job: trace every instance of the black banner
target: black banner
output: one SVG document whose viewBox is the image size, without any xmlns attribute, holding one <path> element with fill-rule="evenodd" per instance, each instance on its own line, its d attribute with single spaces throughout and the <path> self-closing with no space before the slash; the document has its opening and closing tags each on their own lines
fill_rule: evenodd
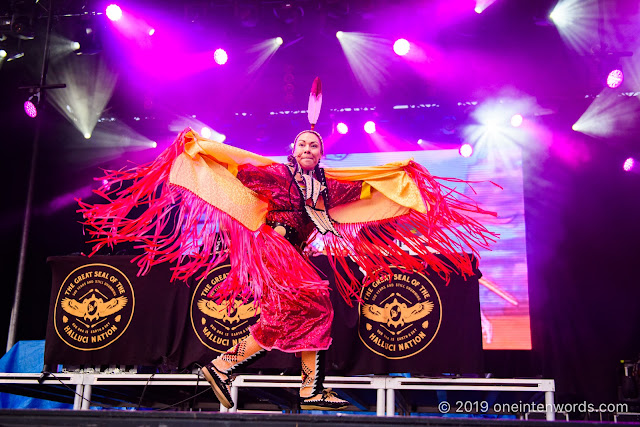
<svg viewBox="0 0 640 427">
<path fill-rule="evenodd" d="M 136 277 L 137 266 L 130 263 L 132 256 L 66 256 L 48 258 L 54 275 L 45 348 L 45 363 L 49 365 L 140 365 L 157 367 L 163 372 L 176 371 L 196 363 L 203 364 L 230 347 L 248 334 L 248 328 L 259 319 L 259 309 L 251 302 L 236 301 L 232 308 L 206 297 L 227 276 L 230 266 L 222 265 L 199 281 L 169 283 L 169 266 L 155 266 L 146 276 Z M 347 305 L 336 290 L 332 271 L 325 255 L 310 259 L 332 285 L 331 298 L 335 313 L 332 332 L 333 344 L 327 352 L 327 373 L 339 375 L 382 374 L 405 372 L 420 375 L 439 375 L 445 373 L 482 373 L 482 350 L 478 282 L 481 273 L 466 280 L 454 275 L 448 287 L 433 271 L 409 272 L 397 267 L 390 267 L 390 273 L 363 289 L 361 304 Z M 249 367 L 250 371 L 270 369 L 299 371 L 300 363 L 294 355 L 273 351 Z M 353 263 L 352 270 L 357 278 L 363 276 Z"/>
</svg>

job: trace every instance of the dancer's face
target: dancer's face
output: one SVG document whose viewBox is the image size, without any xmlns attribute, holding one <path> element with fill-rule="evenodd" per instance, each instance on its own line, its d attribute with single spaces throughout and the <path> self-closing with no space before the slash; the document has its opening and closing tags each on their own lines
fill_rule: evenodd
<svg viewBox="0 0 640 427">
<path fill-rule="evenodd" d="M 293 156 L 297 159 L 298 163 L 304 171 L 308 171 L 313 170 L 318 163 L 321 157 L 321 144 L 318 138 L 314 133 L 306 132 L 301 134 L 297 140 L 294 149 Z"/>
</svg>

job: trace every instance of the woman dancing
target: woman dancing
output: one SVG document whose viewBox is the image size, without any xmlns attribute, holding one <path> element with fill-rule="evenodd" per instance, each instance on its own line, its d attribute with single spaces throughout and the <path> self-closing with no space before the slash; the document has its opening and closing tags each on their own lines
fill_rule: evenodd
<svg viewBox="0 0 640 427">
<path fill-rule="evenodd" d="M 79 201 L 87 229 L 96 244 L 93 251 L 122 242 L 138 242 L 144 253 L 135 258 L 143 274 L 156 263 L 172 262 L 173 279 L 184 280 L 192 276 L 202 277 L 223 261 L 230 260 L 231 272 L 210 296 L 220 301 L 253 300 L 261 306 L 261 317 L 250 329 L 249 336 L 202 368 L 202 373 L 209 382 L 221 404 L 230 409 L 234 404 L 230 392 L 233 371 L 272 349 L 301 354 L 300 409 L 338 410 L 346 408 L 349 403 L 323 387 L 323 353 L 331 344 L 331 324 L 333 316 L 327 285 L 302 255 L 303 247 L 318 234 L 324 235 L 325 247 L 336 276 L 338 288 L 347 302 L 358 297 L 361 285 L 349 272 L 343 254 L 349 254 L 367 273 L 367 281 L 375 280 L 387 271 L 385 265 L 401 265 L 408 270 L 423 269 L 426 262 L 445 279 L 453 272 L 464 275 L 473 275 L 472 257 L 465 252 L 477 255 L 477 249 L 488 247 L 497 237 L 471 216 L 490 214 L 447 183 L 465 183 L 459 180 L 433 177 L 425 168 L 410 160 L 376 167 L 348 168 L 320 168 L 319 162 L 324 152 L 323 139 L 313 128 L 317 120 L 321 103 L 320 82 L 316 79 L 310 96 L 309 113 L 311 129 L 298 133 L 287 165 L 219 142 L 204 139 L 188 128 L 152 163 L 127 170 L 106 172 L 107 183 L 98 192 L 110 203 L 91 205 Z M 147 207 L 138 217 L 129 218 L 132 208 Z M 416 253 L 417 257 L 409 256 L 397 243 L 402 242 Z M 169 225 L 172 210 L 176 213 L 176 225 Z M 216 252 L 215 245 L 221 238 L 224 250 Z M 131 186 L 121 189 L 124 181 L 131 181 Z M 445 258 L 436 257 L 434 250 Z"/>
</svg>

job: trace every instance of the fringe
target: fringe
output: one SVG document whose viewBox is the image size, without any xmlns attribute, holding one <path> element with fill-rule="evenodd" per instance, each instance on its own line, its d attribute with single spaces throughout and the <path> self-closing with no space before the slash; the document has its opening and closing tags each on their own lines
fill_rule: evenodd
<svg viewBox="0 0 640 427">
<path fill-rule="evenodd" d="M 144 251 L 132 260 L 140 267 L 138 275 L 144 275 L 155 265 L 166 262 L 171 263 L 172 281 L 204 278 L 212 269 L 229 259 L 232 270 L 211 296 L 220 302 L 241 299 L 244 303 L 253 298 L 257 305 L 263 292 L 273 291 L 271 295 L 293 297 L 300 293 L 324 291 L 327 287 L 310 264 L 282 237 L 265 224 L 254 233 L 225 212 L 209 204 L 187 189 L 168 183 L 172 163 L 184 150 L 188 128 L 156 159 L 148 164 L 117 171 L 105 171 L 105 176 L 97 179 L 107 182 L 94 192 L 106 200 L 106 204 L 90 204 L 77 200 L 85 229 L 94 245 L 90 257 L 102 248 L 126 242 L 138 242 L 135 247 Z M 478 256 L 478 248 L 488 249 L 498 236 L 469 215 L 497 215 L 482 209 L 470 198 L 443 183 L 471 183 L 463 180 L 434 177 L 421 165 L 411 161 L 404 169 L 418 186 L 428 211 L 424 214 L 413 210 L 408 214 L 382 221 L 364 223 L 334 224 L 341 237 L 330 234 L 325 235 L 325 245 L 340 293 L 350 305 L 352 297 L 357 300 L 362 286 L 349 270 L 344 254 L 348 254 L 367 272 L 367 283 L 377 280 L 382 274 L 390 273 L 388 265 L 401 266 L 408 270 L 423 270 L 426 264 L 447 281 L 452 271 L 467 277 L 473 274 L 472 255 Z M 399 241 L 418 254 L 417 258 L 411 256 L 400 247 Z M 215 250 L 219 241 L 223 249 Z"/>
<path fill-rule="evenodd" d="M 331 235 L 325 236 L 325 247 L 332 267 L 336 274 L 336 284 L 345 301 L 350 304 L 352 298 L 359 302 L 361 287 L 377 280 L 383 275 L 391 274 L 389 266 L 401 266 L 408 271 L 423 270 L 428 265 L 447 283 L 452 272 L 468 277 L 474 274 L 473 256 L 478 256 L 478 248 L 486 249 L 498 239 L 498 234 L 489 230 L 469 214 L 498 216 L 495 212 L 483 210 L 469 197 L 443 183 L 464 183 L 470 186 L 471 182 L 450 178 L 433 177 L 425 167 L 410 161 L 405 170 L 418 186 L 428 211 L 423 214 L 412 209 L 408 214 L 382 221 L 363 223 L 335 224 L 342 238 Z M 349 269 L 344 254 L 348 254 L 366 273 L 366 283 L 360 285 Z M 418 255 L 411 256 L 401 248 L 397 242 L 401 242 Z"/>
<path fill-rule="evenodd" d="M 169 183 L 169 175 L 172 163 L 183 150 L 186 130 L 155 160 L 148 164 L 118 171 L 105 171 L 106 183 L 94 192 L 106 200 L 106 204 L 87 204 L 78 198 L 79 210 L 84 218 L 83 224 L 93 246 L 90 257 L 103 247 L 112 247 L 118 243 L 137 242 L 135 248 L 144 251 L 132 260 L 140 267 L 138 275 L 144 275 L 155 265 L 166 262 L 173 264 L 171 281 L 204 278 L 212 269 L 229 259 L 232 268 L 225 281 L 215 288 L 215 295 L 209 294 L 219 302 L 239 299 L 245 302 L 253 298 L 257 304 L 264 291 L 273 290 L 274 295 L 296 295 L 303 292 L 316 292 L 328 288 L 315 271 L 284 238 L 265 225 L 254 233 L 226 213 L 209 204 L 188 190 Z M 216 251 L 216 245 L 221 243 L 223 249 Z"/>
</svg>

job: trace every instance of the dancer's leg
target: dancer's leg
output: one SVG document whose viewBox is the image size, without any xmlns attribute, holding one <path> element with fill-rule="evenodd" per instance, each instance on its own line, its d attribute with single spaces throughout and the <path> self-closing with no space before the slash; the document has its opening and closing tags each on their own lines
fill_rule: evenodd
<svg viewBox="0 0 640 427">
<path fill-rule="evenodd" d="M 230 408 L 234 406 L 230 391 L 231 381 L 230 377 L 234 370 L 243 365 L 250 363 L 266 352 L 256 341 L 251 335 L 250 335 L 230 349 L 213 360 L 207 365 L 201 369 L 203 374 L 212 387 L 218 399 L 223 406 Z"/>
<path fill-rule="evenodd" d="M 220 355 L 211 362 L 221 374 L 225 380 L 235 369 L 253 362 L 259 356 L 266 352 L 251 335 L 249 335 L 226 352 Z"/>
<path fill-rule="evenodd" d="M 330 389 L 325 389 L 323 384 L 324 380 L 324 351 L 306 351 L 302 353 L 302 379 L 300 391 L 300 409 L 305 410 L 340 410 L 345 408 L 349 405 L 348 401 L 338 398 L 335 392 Z"/>
</svg>

